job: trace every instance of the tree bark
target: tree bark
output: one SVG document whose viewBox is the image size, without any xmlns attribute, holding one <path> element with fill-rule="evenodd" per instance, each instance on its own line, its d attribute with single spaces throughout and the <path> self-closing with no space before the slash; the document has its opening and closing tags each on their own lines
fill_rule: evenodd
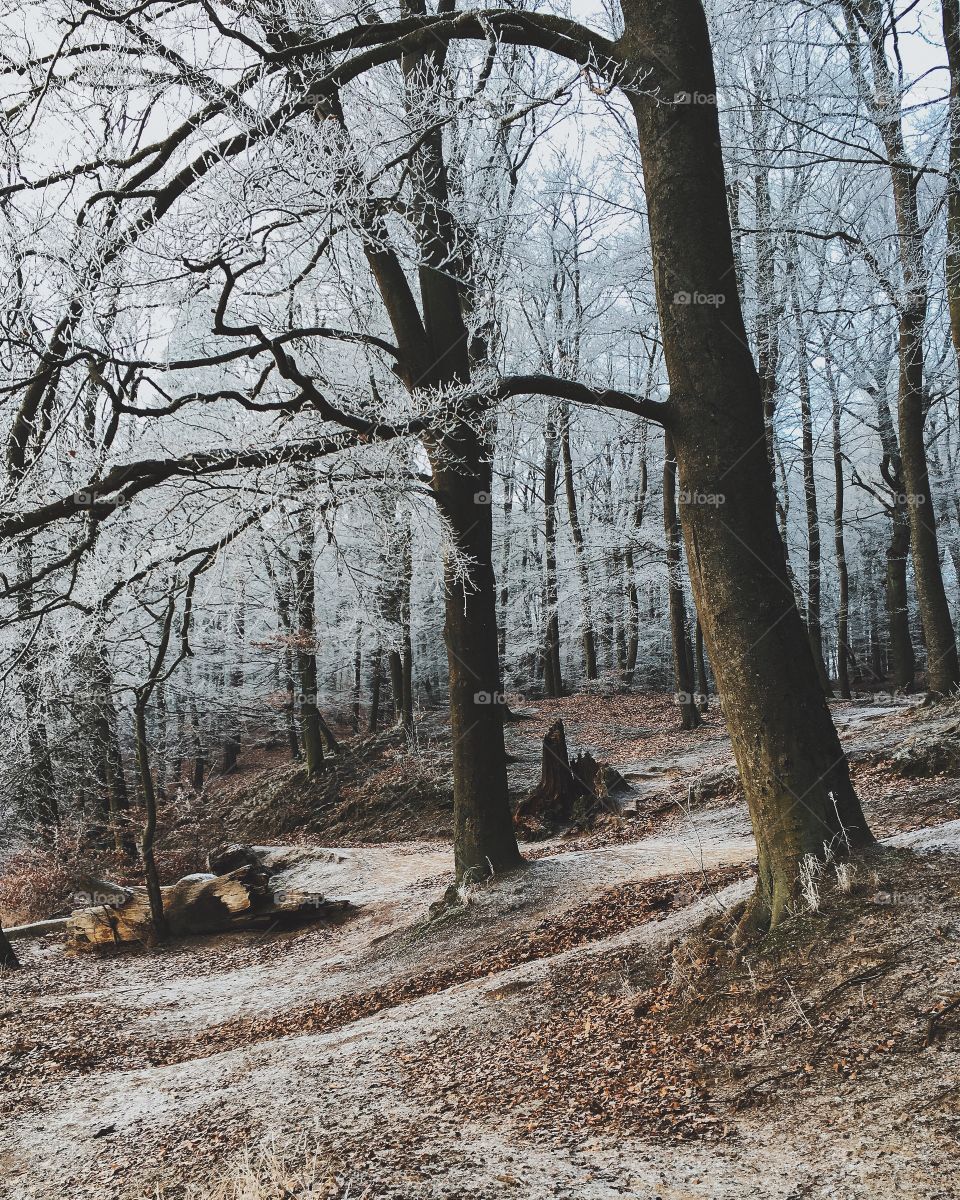
<svg viewBox="0 0 960 1200">
<path fill-rule="evenodd" d="M 947 211 L 946 289 L 952 339 L 957 367 L 958 383 L 960 383 L 960 0 L 941 0 L 943 36 L 947 57 L 950 84 L 949 93 Z"/>
<path fill-rule="evenodd" d="M 593 625 L 589 571 L 587 566 L 585 541 L 578 510 L 570 440 L 569 411 L 566 405 L 562 405 L 560 411 L 560 434 L 565 493 L 576 567 L 580 589 L 583 627 L 582 642 L 585 675 L 588 680 L 594 680 L 598 678 L 595 635 Z"/>
<path fill-rule="evenodd" d="M 305 768 L 308 777 L 313 778 L 324 768 L 323 740 L 318 693 L 318 672 L 315 642 L 315 533 L 312 512 L 303 511 L 299 525 L 299 545 L 296 569 L 297 658 L 300 695 L 301 736 Z"/>
<path fill-rule="evenodd" d="M 815 470 L 813 426 L 810 384 L 806 353 L 806 341 L 801 308 L 794 277 L 791 292 L 795 328 L 797 336 L 797 355 L 801 418 L 801 447 L 808 549 L 807 564 L 807 592 L 806 621 L 816 668 L 826 695 L 833 694 L 823 657 L 822 636 L 821 561 L 821 540 Z"/>
<path fill-rule="evenodd" d="M 564 695 L 560 653 L 556 548 L 557 424 L 558 406 L 551 400 L 549 407 L 544 440 L 544 622 L 544 653 L 545 689 L 547 697 L 558 697 Z"/>
<path fill-rule="evenodd" d="M 134 709 L 136 754 L 145 814 L 145 820 L 141 837 L 140 850 L 152 923 L 153 935 L 157 941 L 164 941 L 168 934 L 154 849 L 157 826 L 157 803 L 150 760 L 146 718 L 147 694 L 137 696 Z"/>
<path fill-rule="evenodd" d="M 824 843 L 859 845 L 871 840 L 817 673 L 810 644 L 793 595 L 777 523 L 760 382 L 749 350 L 737 290 L 715 95 L 716 88 L 707 22 L 699 0 L 624 0 L 625 33 L 618 48 L 626 60 L 653 71 L 641 93 L 630 94 L 638 129 L 664 351 L 671 391 L 669 420 L 683 490 L 691 496 L 712 497 L 712 501 L 680 505 L 691 581 L 758 844 L 759 879 L 747 924 L 760 929 L 773 927 L 798 903 L 800 866 L 807 855 L 823 856 Z M 650 94 L 653 84 L 667 96 L 708 97 L 708 103 L 666 103 Z"/>
<path fill-rule="evenodd" d="M 681 725 L 684 730 L 692 730 L 702 724 L 695 694 L 693 660 L 687 624 L 681 567 L 681 538 L 676 499 L 676 464 L 671 437 L 668 431 L 664 439 L 663 506 L 668 582 L 668 598 L 675 684 L 675 699 L 681 715 Z"/>
<path fill-rule="evenodd" d="M 370 697 L 367 732 L 370 736 L 376 733 L 378 727 L 382 681 L 382 648 L 378 645 L 375 653 L 371 670 Z"/>
</svg>

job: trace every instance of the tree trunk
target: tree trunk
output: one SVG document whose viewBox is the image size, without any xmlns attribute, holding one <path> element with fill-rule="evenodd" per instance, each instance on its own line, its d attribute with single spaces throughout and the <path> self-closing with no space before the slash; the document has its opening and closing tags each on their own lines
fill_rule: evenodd
<svg viewBox="0 0 960 1200">
<path fill-rule="evenodd" d="M 28 774 L 32 793 L 27 799 L 38 821 L 42 836 L 51 839 L 61 823 L 56 784 L 46 722 L 46 704 L 42 693 L 39 658 L 34 631 L 30 631 L 19 659 L 20 673 L 28 756 Z M 21 580 L 29 580 L 33 573 L 31 544 L 25 541 L 18 549 L 18 570 Z M 31 588 L 23 588 L 17 594 L 18 617 L 28 623 L 32 602 Z"/>
<path fill-rule="evenodd" d="M 129 819 L 129 797 L 118 731 L 118 716 L 113 698 L 111 673 L 102 648 L 99 644 L 95 648 L 91 672 L 94 711 L 93 736 L 97 780 L 105 798 L 108 822 L 111 829 L 116 850 L 133 859 L 136 855 L 136 847 Z"/>
<path fill-rule="evenodd" d="M 929 479 L 924 436 L 925 415 L 922 377 L 923 369 L 922 347 L 925 301 L 923 307 L 906 305 L 900 317 L 900 337 L 899 441 L 908 512 L 914 574 L 926 649 L 927 690 L 935 694 L 952 694 L 960 685 L 960 666 L 952 621 L 942 575 L 932 492 Z"/>
<path fill-rule="evenodd" d="M 702 724 L 695 694 L 693 660 L 687 625 L 681 565 L 681 539 L 676 500 L 676 463 L 670 434 L 665 432 L 664 443 L 663 491 L 663 507 L 668 579 L 668 597 L 676 699 L 681 715 L 681 725 L 684 730 L 691 730 Z"/>
<path fill-rule="evenodd" d="M 315 643 L 315 537 L 312 511 L 301 514 L 299 536 L 299 550 L 296 567 L 297 604 L 297 658 L 300 696 L 301 735 L 306 773 L 312 779 L 324 768 L 324 757 L 321 719 L 318 704 L 318 673 Z"/>
<path fill-rule="evenodd" d="M 371 669 L 370 700 L 367 727 L 367 734 L 372 735 L 377 731 L 379 720 L 380 701 L 382 681 L 382 649 L 378 644 Z"/>
<path fill-rule="evenodd" d="M 885 593 L 889 640 L 891 681 L 895 689 L 910 692 L 915 688 L 915 660 L 910 629 L 907 578 L 907 570 L 910 542 L 910 530 L 905 507 L 899 497 L 895 497 L 892 518 L 891 536 L 886 554 L 886 584 Z"/>
<path fill-rule="evenodd" d="M 136 755 L 145 812 L 145 818 L 140 847 L 153 933 L 157 941 L 165 941 L 168 932 L 154 850 L 154 845 L 157 826 L 157 805 L 150 760 L 146 716 L 146 696 L 137 695 L 134 712 Z"/>
<path fill-rule="evenodd" d="M 899 305 L 899 377 L 898 420 L 901 463 L 907 499 L 914 574 L 927 654 L 927 683 L 929 692 L 948 695 L 960 687 L 960 659 L 942 575 L 935 515 L 924 437 L 925 418 L 923 336 L 928 303 L 928 282 L 924 254 L 924 233 L 919 212 L 918 173 L 906 152 L 898 88 L 886 56 L 887 15 L 881 0 L 843 0 L 853 69 L 887 153 L 893 194 L 902 277 L 902 298 Z M 868 89 L 858 62 L 860 27 L 865 31 L 873 75 L 873 93 Z"/>
<path fill-rule="evenodd" d="M 797 335 L 798 372 L 801 413 L 803 478 L 808 549 L 807 564 L 807 593 L 806 622 L 816 668 L 826 695 L 833 694 L 823 658 L 822 639 L 821 562 L 821 541 L 816 483 L 814 468 L 814 442 L 810 384 L 806 353 L 806 341 L 801 308 L 794 279 L 792 287 L 794 323 Z"/>
<path fill-rule="evenodd" d="M 568 514 L 580 590 L 583 627 L 582 640 L 585 676 L 589 680 L 595 680 L 598 676 L 589 573 L 586 558 L 585 539 L 580 521 L 575 488 L 569 426 L 569 411 L 564 404 L 560 411 L 560 427 L 561 449 Z"/>
<path fill-rule="evenodd" d="M 837 681 L 840 698 L 847 700 L 851 699 L 848 656 L 849 625 L 849 574 L 845 550 L 844 523 L 845 491 L 843 472 L 843 452 L 841 434 L 841 406 L 836 381 L 828 362 L 825 370 L 831 397 L 831 419 L 835 493 L 833 520 L 834 544 L 838 578 L 837 657 Z"/>
<path fill-rule="evenodd" d="M 859 845 L 871 840 L 817 673 L 810 644 L 787 575 L 785 550 L 778 531 L 759 377 L 749 350 L 737 290 L 716 103 L 666 104 L 650 92 L 658 84 L 662 94 L 715 97 L 716 88 L 707 23 L 699 0 L 624 0 L 625 33 L 619 47 L 629 60 L 652 72 L 641 94 L 630 95 L 638 127 L 664 352 L 671 390 L 669 422 L 683 490 L 705 502 L 680 505 L 691 583 L 758 843 L 759 879 L 748 922 L 752 927 L 771 928 L 798 902 L 800 867 L 807 855 L 823 856 L 825 843 Z"/>
<path fill-rule="evenodd" d="M 234 662 L 229 676 L 230 694 L 227 715 L 228 729 L 223 741 L 222 749 L 221 770 L 223 774 L 232 774 L 236 769 L 241 749 L 242 739 L 242 717 L 241 710 L 244 679 L 243 661 L 245 650 L 245 611 L 242 595 L 239 601 L 236 625 L 236 635 L 234 653 Z"/>
<path fill-rule="evenodd" d="M 632 514 L 632 530 L 626 541 L 625 554 L 625 567 L 627 575 L 627 603 L 628 625 L 626 673 L 625 682 L 631 684 L 636 670 L 639 648 L 640 604 L 636 576 L 633 537 L 633 533 L 639 533 L 644 519 L 648 482 L 648 473 L 646 453 L 646 430 L 643 431 L 641 444 L 640 477 Z"/>
<path fill-rule="evenodd" d="M 960 384 L 960 0 L 941 0 L 943 33 L 949 72 L 949 121 L 947 207 L 946 289 L 952 339 L 955 355 L 958 379 Z"/>
<path fill-rule="evenodd" d="M 352 730 L 355 735 L 360 733 L 362 685 L 362 628 L 358 626 L 354 656 L 354 670 L 352 708 Z"/>
<path fill-rule="evenodd" d="M 695 662 L 698 694 L 697 700 L 699 710 L 703 715 L 709 711 L 709 685 L 701 622 L 698 617 L 696 622 L 695 639 Z"/>
<path fill-rule="evenodd" d="M 557 405 L 551 400 L 545 431 L 544 446 L 544 616 L 545 620 L 544 649 L 545 690 L 548 697 L 558 697 L 563 695 L 563 685 L 560 654 L 556 545 L 557 428 Z"/>
<path fill-rule="evenodd" d="M 448 656 L 451 731 L 454 783 L 454 847 L 457 878 L 472 869 L 499 871 L 520 865 L 522 861 L 516 841 L 509 804 L 503 726 L 500 711 L 496 586 L 492 565 L 492 506 L 474 502 L 475 494 L 489 494 L 492 481 L 487 450 L 469 428 L 464 430 L 457 446 L 435 450 L 433 484 L 440 508 L 455 536 L 458 550 L 474 564 L 467 584 L 453 562 L 447 563 L 444 637 Z M 468 470 L 445 463 L 466 462 Z"/>
</svg>

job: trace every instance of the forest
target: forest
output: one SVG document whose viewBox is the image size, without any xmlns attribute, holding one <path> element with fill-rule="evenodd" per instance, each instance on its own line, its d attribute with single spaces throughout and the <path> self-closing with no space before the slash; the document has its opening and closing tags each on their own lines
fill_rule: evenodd
<svg viewBox="0 0 960 1200">
<path fill-rule="evenodd" d="M 439 0 L 0 0 L 0 1080 L 0 1191 L 18 1200 L 256 1200 L 442 1197 L 946 1199 L 960 1183 L 960 0 L 514 0 L 486 9 Z"/>
</svg>

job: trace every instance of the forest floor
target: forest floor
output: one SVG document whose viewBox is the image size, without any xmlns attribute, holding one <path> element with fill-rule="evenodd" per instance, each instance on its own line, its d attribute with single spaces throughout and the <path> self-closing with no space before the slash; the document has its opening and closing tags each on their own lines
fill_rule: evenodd
<svg viewBox="0 0 960 1200">
<path fill-rule="evenodd" d="M 617 767 L 633 786 L 621 814 L 601 813 L 591 831 L 525 845 L 527 868 L 467 889 L 457 907 L 430 912 L 450 878 L 441 729 L 421 742 L 416 788 L 400 786 L 396 755 L 385 749 L 371 803 L 392 841 L 377 842 L 351 779 L 315 827 L 275 846 L 270 860 L 285 884 L 355 901 L 359 911 L 344 923 L 281 933 L 210 936 L 108 957 L 68 955 L 58 937 L 19 943 L 26 969 L 0 980 L 0 1193 L 14 1200 L 213 1197 L 328 1198 L 570 1198 L 855 1200 L 960 1198 L 960 707 L 871 699 L 834 706 L 868 816 L 883 844 L 852 871 L 829 869 L 811 884 L 811 904 L 763 944 L 737 951 L 707 931 L 752 887 L 753 842 L 720 719 L 691 734 L 679 733 L 668 697 L 642 695 L 537 701 L 528 719 L 508 727 L 513 788 L 521 793 L 537 775 L 540 737 L 560 714 L 572 749 L 587 749 Z M 249 801 L 281 768 L 263 764 L 230 786 Z"/>
</svg>

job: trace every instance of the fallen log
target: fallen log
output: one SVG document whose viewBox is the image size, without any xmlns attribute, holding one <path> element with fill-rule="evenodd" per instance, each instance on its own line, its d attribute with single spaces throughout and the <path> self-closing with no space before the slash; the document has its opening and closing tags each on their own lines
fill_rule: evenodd
<svg viewBox="0 0 960 1200">
<path fill-rule="evenodd" d="M 308 922 L 338 919 L 355 907 L 347 900 L 330 900 L 320 894 L 286 891 L 251 847 L 229 847 L 210 855 L 212 864 L 240 864 L 220 874 L 206 873 L 191 875 L 160 890 L 170 935 L 180 936 L 276 927 L 289 927 Z M 149 945 L 153 941 L 150 905 L 146 887 L 134 887 L 107 903 L 79 909 L 67 919 L 66 928 L 69 942 L 76 948 L 92 948 L 140 942 Z"/>
<path fill-rule="evenodd" d="M 62 917 L 7 928 L 5 932 L 7 937 L 11 940 L 34 937 L 40 937 L 50 933 L 62 932 L 66 929 L 68 918 Z"/>
</svg>

